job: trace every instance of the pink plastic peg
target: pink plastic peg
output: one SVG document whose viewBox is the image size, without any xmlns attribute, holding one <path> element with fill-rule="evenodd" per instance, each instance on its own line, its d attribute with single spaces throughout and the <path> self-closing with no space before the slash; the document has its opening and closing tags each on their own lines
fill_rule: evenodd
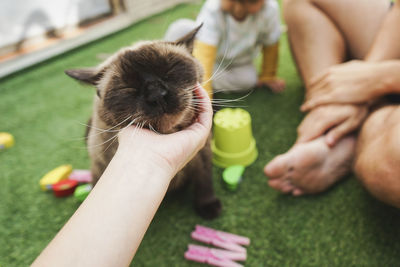
<svg viewBox="0 0 400 267">
<path fill-rule="evenodd" d="M 193 239 L 209 244 L 215 245 L 215 246 L 234 251 L 243 252 L 247 250 L 240 245 L 250 245 L 250 239 L 246 237 L 220 231 L 210 228 L 199 225 L 196 225 L 196 229 L 192 233 L 191 235 Z"/>
<path fill-rule="evenodd" d="M 92 181 L 92 176 L 90 171 L 88 170 L 83 170 L 75 169 L 77 170 L 73 170 L 71 174 L 69 175 L 69 179 L 71 180 L 75 180 L 79 182 L 80 183 L 91 183 Z"/>
<path fill-rule="evenodd" d="M 188 260 L 196 261 L 197 262 L 206 263 L 213 266 L 228 267 L 241 267 L 244 266 L 234 261 L 235 260 L 246 260 L 246 253 L 239 252 L 235 252 L 224 250 L 205 247 L 201 246 L 193 245 L 188 245 L 188 249 L 185 253 L 184 257 Z"/>
</svg>

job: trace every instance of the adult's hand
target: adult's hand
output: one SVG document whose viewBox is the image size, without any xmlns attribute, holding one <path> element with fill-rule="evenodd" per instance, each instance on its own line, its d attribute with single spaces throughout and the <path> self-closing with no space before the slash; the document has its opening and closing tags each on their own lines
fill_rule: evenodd
<svg viewBox="0 0 400 267">
<path fill-rule="evenodd" d="M 337 104 L 330 104 L 317 107 L 307 114 L 297 129 L 298 135 L 297 143 L 307 142 L 317 138 L 325 134 L 325 139 L 328 146 L 333 146 L 343 137 L 359 128 L 365 119 L 368 113 L 368 109 L 367 105 Z"/>
<path fill-rule="evenodd" d="M 211 128 L 212 114 L 211 103 L 205 90 L 198 86 L 195 91 L 199 105 L 199 115 L 196 121 L 186 129 L 172 134 L 161 135 L 148 130 L 132 126 L 121 131 L 118 136 L 119 146 L 114 157 L 90 194 L 68 222 L 35 261 L 31 266 L 128 266 L 132 259 L 145 233 L 165 194 L 172 178 L 205 144 Z"/>
<path fill-rule="evenodd" d="M 388 85 L 388 80 L 384 78 L 387 70 L 387 64 L 383 63 L 358 61 L 351 61 L 349 62 L 333 66 L 323 73 L 311 80 L 305 103 L 301 107 L 301 111 L 309 111 L 317 106 L 327 104 L 361 104 L 370 102 L 386 93 Z"/>
<path fill-rule="evenodd" d="M 195 92 L 197 97 L 196 102 L 199 110 L 199 114 L 196 121 L 187 128 L 175 133 L 169 134 L 158 134 L 146 129 L 140 129 L 134 126 L 129 127 L 120 132 L 119 137 L 119 144 L 118 153 L 125 153 L 128 158 L 130 154 L 137 157 L 137 151 L 141 151 L 140 156 L 140 160 L 150 160 L 155 163 L 154 165 L 162 168 L 175 174 L 187 164 L 205 144 L 210 133 L 212 122 L 212 109 L 210 100 L 206 91 L 198 84 Z"/>
</svg>

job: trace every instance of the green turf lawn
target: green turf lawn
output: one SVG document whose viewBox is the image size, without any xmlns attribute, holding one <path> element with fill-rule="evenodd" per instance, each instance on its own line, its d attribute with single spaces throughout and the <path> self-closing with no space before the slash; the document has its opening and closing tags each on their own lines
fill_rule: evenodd
<svg viewBox="0 0 400 267">
<path fill-rule="evenodd" d="M 400 213 L 396 210 L 386 206 L 373 199 L 352 176 L 337 185 L 327 192 L 316 196 L 294 197 L 281 195 L 268 187 L 262 171 L 263 166 L 276 155 L 286 151 L 295 140 L 296 128 L 302 117 L 299 106 L 303 98 L 303 88 L 295 69 L 285 35 L 283 36 L 279 74 L 287 81 L 287 89 L 283 94 L 274 95 L 266 90 L 256 90 L 241 103 L 252 115 L 254 133 L 259 151 L 259 158 L 245 170 L 244 179 L 237 192 L 228 192 L 221 182 L 222 169 L 214 168 L 216 193 L 223 202 L 223 214 L 213 221 L 206 221 L 197 216 L 192 208 L 191 192 L 166 198 L 155 217 L 133 261 L 134 266 L 203 266 L 199 264 L 185 261 L 183 257 L 188 243 L 197 243 L 189 237 L 196 223 L 251 237 L 246 266 L 400 266 Z M 91 101 L 95 90 L 81 86 L 63 73 L 64 69 L 82 66 L 91 66 L 98 63 L 97 55 L 101 53 L 111 53 L 135 40 L 161 38 L 169 23 L 180 17 L 195 17 L 201 5 L 193 4 L 178 7 L 160 15 L 150 18 L 114 35 L 48 61 L 0 81 L 0 131 L 12 132 L 16 139 L 16 147 L 0 153 L 0 267 L 29 265 L 80 205 L 72 198 L 56 198 L 39 190 L 38 180 L 48 171 L 62 164 L 70 163 L 76 168 L 88 168 L 89 161 L 82 138 L 85 127 L 81 124 L 86 122 L 91 112 Z M 241 95 L 217 95 L 216 97 L 237 98 Z"/>
</svg>

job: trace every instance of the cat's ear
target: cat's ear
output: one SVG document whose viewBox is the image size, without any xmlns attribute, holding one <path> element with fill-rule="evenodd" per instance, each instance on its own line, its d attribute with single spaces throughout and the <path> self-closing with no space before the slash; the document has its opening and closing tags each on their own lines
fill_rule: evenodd
<svg viewBox="0 0 400 267">
<path fill-rule="evenodd" d="M 190 32 L 176 41 L 175 43 L 178 45 L 183 45 L 187 48 L 190 53 L 192 53 L 193 49 L 194 40 L 197 33 L 203 25 L 203 23 L 200 24 L 200 25 Z"/>
<path fill-rule="evenodd" d="M 65 70 L 65 73 L 69 76 L 77 80 L 88 84 L 95 85 L 99 81 L 103 74 L 103 72 L 98 70 L 94 68 L 82 68 L 80 69 L 75 69 Z"/>
</svg>

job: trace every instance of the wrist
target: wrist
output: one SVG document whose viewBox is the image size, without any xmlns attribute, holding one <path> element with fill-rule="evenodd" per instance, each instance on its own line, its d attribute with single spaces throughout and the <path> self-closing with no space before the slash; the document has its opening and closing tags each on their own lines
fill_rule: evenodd
<svg viewBox="0 0 400 267">
<path fill-rule="evenodd" d="M 266 76 L 260 75 L 258 79 L 259 79 L 259 81 L 263 82 L 267 82 L 276 80 L 278 78 L 275 76 Z"/>
<path fill-rule="evenodd" d="M 400 93 L 400 79 L 399 75 L 400 71 L 400 60 L 391 60 L 383 63 L 384 72 L 384 76 L 382 77 L 383 87 L 383 95 L 395 93 Z"/>
<path fill-rule="evenodd" d="M 111 173 L 117 173 L 117 176 L 130 182 L 133 179 L 145 179 L 150 183 L 154 182 L 162 184 L 169 184 L 171 180 L 175 174 L 174 171 L 169 164 L 159 157 L 150 151 L 143 151 L 143 153 L 139 153 L 121 149 L 118 149 L 112 160 L 107 168 L 112 170 Z"/>
</svg>

